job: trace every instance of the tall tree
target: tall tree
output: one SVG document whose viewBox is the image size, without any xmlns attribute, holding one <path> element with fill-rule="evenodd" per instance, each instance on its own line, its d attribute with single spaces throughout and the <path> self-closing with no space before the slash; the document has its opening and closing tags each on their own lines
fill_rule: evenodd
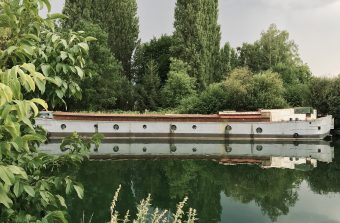
<svg viewBox="0 0 340 223">
<path fill-rule="evenodd" d="M 174 45 L 172 49 L 173 56 L 187 63 L 191 68 L 189 72 L 190 76 L 195 77 L 197 80 L 198 87 L 202 89 L 208 84 L 213 82 L 216 78 L 216 70 L 215 70 L 220 47 L 220 40 L 221 36 L 220 31 L 220 27 L 217 22 L 218 20 L 218 0 L 177 0 L 175 12 L 175 20 L 174 25 L 175 29 L 174 36 Z"/>
<path fill-rule="evenodd" d="M 136 0 L 82 0 L 66 0 L 64 10 L 63 12 L 69 17 L 68 21 L 66 22 L 66 26 L 71 27 L 78 23 L 80 19 L 85 19 L 95 23 L 98 23 L 104 31 L 108 32 L 108 44 L 113 54 L 122 64 L 126 76 L 131 80 L 132 76 L 131 71 L 131 61 L 133 53 L 138 43 L 139 27 L 139 21 L 137 15 L 137 5 Z"/>
<path fill-rule="evenodd" d="M 173 40 L 172 36 L 163 35 L 159 38 L 154 38 L 149 42 L 141 44 L 137 47 L 134 56 L 133 67 L 134 79 L 138 84 L 143 78 L 143 76 L 146 72 L 148 63 L 152 60 L 157 64 L 158 70 L 158 75 L 162 86 L 167 79 L 167 77 L 170 67 L 170 61 L 171 53 L 170 49 L 173 44 Z"/>
<path fill-rule="evenodd" d="M 215 81 L 220 81 L 224 78 L 228 76 L 232 70 L 238 66 L 238 57 L 235 49 L 231 47 L 229 43 L 226 43 L 222 49 L 221 48 L 218 60 L 218 66 L 216 72 L 216 77 Z"/>
<path fill-rule="evenodd" d="M 141 81 L 138 85 L 138 92 L 139 97 L 137 101 L 137 106 L 140 111 L 145 111 L 143 110 L 147 109 L 155 111 L 159 107 L 160 101 L 160 97 L 159 93 L 160 89 L 160 80 L 158 74 L 158 68 L 156 63 L 154 60 L 150 60 L 147 64 L 145 69 L 145 73 Z"/>
<path fill-rule="evenodd" d="M 252 44 L 244 43 L 242 47 L 238 49 L 239 51 L 239 55 L 240 65 L 247 66 L 255 73 L 271 69 L 275 72 L 279 73 L 285 84 L 300 83 L 306 83 L 310 79 L 311 73 L 308 66 L 303 63 L 298 53 L 298 48 L 295 42 L 289 38 L 289 32 L 279 30 L 275 24 L 271 24 L 267 31 L 261 33 L 261 38 Z"/>
</svg>

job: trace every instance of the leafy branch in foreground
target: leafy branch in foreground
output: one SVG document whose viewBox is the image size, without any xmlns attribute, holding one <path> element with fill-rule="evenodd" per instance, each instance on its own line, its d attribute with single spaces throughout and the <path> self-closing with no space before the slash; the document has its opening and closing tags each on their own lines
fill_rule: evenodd
<svg viewBox="0 0 340 223">
<path fill-rule="evenodd" d="M 77 81 L 84 76 L 85 57 L 88 52 L 88 44 L 93 38 L 83 37 L 80 32 L 76 33 L 72 32 L 66 34 L 58 32 L 57 21 L 64 16 L 55 14 L 49 15 L 46 19 L 39 17 L 39 9 L 44 6 L 50 8 L 49 0 L 0 0 L 0 31 L 1 35 L 0 46 L 0 222 L 12 222 L 67 222 L 65 216 L 66 205 L 64 197 L 71 193 L 76 193 L 80 199 L 83 195 L 83 189 L 82 185 L 74 181 L 67 168 L 69 164 L 75 165 L 80 163 L 84 157 L 84 153 L 75 152 L 58 157 L 40 153 L 38 149 L 40 144 L 46 142 L 46 132 L 34 123 L 34 119 L 38 114 L 40 108 L 48 110 L 48 103 L 41 98 L 46 98 L 52 107 L 56 106 L 63 102 L 63 98 L 78 95 L 80 91 Z M 78 139 L 78 147 L 83 151 L 89 150 L 89 145 Z"/>
<path fill-rule="evenodd" d="M 167 222 L 176 223 L 194 223 L 199 218 L 196 218 L 197 214 L 195 209 L 190 208 L 186 216 L 184 216 L 185 213 L 183 209 L 188 199 L 186 196 L 183 201 L 178 203 L 176 213 L 172 213 L 167 210 L 160 210 L 157 208 L 153 209 L 151 205 L 151 195 L 149 194 L 147 198 L 141 200 L 137 206 L 137 210 L 136 219 L 130 220 L 129 209 L 125 214 L 123 219 L 119 219 L 119 213 L 115 210 L 118 199 L 119 193 L 121 189 L 121 185 L 120 184 L 114 195 L 111 205 L 110 209 L 111 217 L 110 223 L 118 223 L 120 222 L 125 223 L 129 222 L 138 223 L 144 223 L 148 222 L 155 223 Z M 188 220 L 183 219 L 184 217 Z"/>
</svg>

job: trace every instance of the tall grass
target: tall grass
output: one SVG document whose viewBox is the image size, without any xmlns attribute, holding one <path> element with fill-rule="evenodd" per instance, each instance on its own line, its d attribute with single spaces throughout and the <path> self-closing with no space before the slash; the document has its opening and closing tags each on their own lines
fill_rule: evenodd
<svg viewBox="0 0 340 223">
<path fill-rule="evenodd" d="M 178 203 L 176 213 L 172 213 L 168 210 L 161 210 L 157 208 L 153 209 L 151 203 L 151 196 L 150 194 L 137 205 L 137 213 L 135 219 L 130 219 L 131 216 L 129 215 L 130 211 L 128 210 L 122 219 L 119 218 L 120 214 L 115 210 L 120 190 L 122 189 L 120 184 L 115 193 L 110 207 L 111 217 L 110 223 L 126 223 L 130 222 L 135 223 L 194 223 L 199 218 L 196 218 L 197 214 L 195 209 L 189 207 L 189 212 L 185 213 L 184 209 L 186 202 L 187 204 L 188 199 L 186 196 L 183 201 Z"/>
</svg>

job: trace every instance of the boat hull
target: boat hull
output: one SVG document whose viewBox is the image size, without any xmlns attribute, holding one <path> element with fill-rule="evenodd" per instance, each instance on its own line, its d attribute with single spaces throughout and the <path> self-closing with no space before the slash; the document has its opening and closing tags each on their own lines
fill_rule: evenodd
<svg viewBox="0 0 340 223">
<path fill-rule="evenodd" d="M 266 121 L 239 121 L 223 119 L 210 121 L 206 119 L 201 119 L 197 118 L 193 119 L 179 120 L 175 118 L 158 121 L 157 119 L 134 120 L 110 119 L 109 121 L 101 120 L 62 119 L 40 118 L 36 118 L 36 124 L 45 128 L 48 132 L 51 139 L 59 139 L 76 132 L 84 136 L 90 136 L 96 133 L 101 133 L 108 139 L 123 139 L 136 140 L 140 139 L 153 140 L 175 140 L 179 141 L 206 140 L 222 140 L 226 141 L 231 140 L 259 140 L 276 141 L 281 140 L 286 141 L 319 140 L 323 139 L 329 135 L 332 128 L 334 128 L 334 121 L 331 115 L 317 119 L 308 121 L 294 121 L 270 122 Z"/>
</svg>

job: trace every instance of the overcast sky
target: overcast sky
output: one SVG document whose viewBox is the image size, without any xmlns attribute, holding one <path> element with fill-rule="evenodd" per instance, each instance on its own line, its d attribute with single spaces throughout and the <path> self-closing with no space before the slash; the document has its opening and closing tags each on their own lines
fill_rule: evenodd
<svg viewBox="0 0 340 223">
<path fill-rule="evenodd" d="M 220 0 L 220 21 L 222 36 L 222 44 L 228 41 L 235 47 L 239 46 L 244 42 L 253 42 L 259 38 L 261 31 L 267 29 L 271 23 L 277 24 L 278 28 L 288 30 L 291 38 L 298 44 L 301 57 L 311 68 L 314 74 L 319 76 L 323 75 L 332 76 L 340 74 L 340 0 Z M 149 41 L 152 37 L 172 33 L 173 29 L 175 0 L 137 0 L 139 6 L 138 11 L 140 22 L 140 38 L 144 41 Z M 64 0 L 51 0 L 53 12 L 61 12 Z"/>
</svg>

